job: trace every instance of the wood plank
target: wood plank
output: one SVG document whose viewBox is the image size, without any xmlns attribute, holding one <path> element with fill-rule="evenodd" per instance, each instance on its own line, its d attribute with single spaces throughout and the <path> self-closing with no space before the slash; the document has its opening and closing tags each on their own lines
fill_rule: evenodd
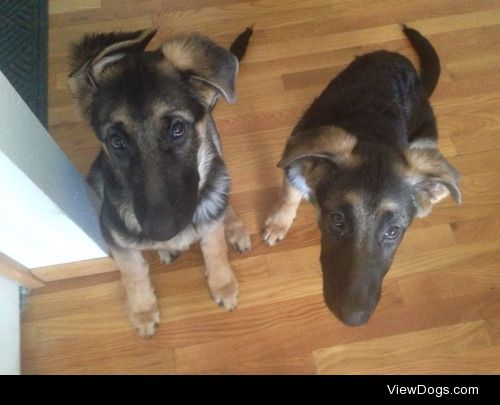
<svg viewBox="0 0 500 405">
<path fill-rule="evenodd" d="M 397 281 L 399 287 L 401 291 L 403 302 L 412 305 L 423 304 L 435 301 L 495 290 L 500 290 L 500 263 L 494 263 L 488 265 L 455 269 L 454 267 L 441 271 L 433 273 L 425 273 L 414 275 L 410 277 L 404 277 Z"/>
<path fill-rule="evenodd" d="M 496 317 L 493 317 L 486 320 L 485 323 L 489 333 L 492 340 L 496 344 L 500 343 L 500 318 Z"/>
<path fill-rule="evenodd" d="M 386 277 L 398 277 L 439 270 L 451 267 L 457 268 L 467 268 L 471 269 L 477 266 L 488 265 L 497 262 L 500 258 L 500 243 L 497 241 L 482 241 L 463 245 L 454 245 L 445 248 L 426 251 L 415 252 L 411 254 L 401 255 L 397 254 L 390 271 Z"/>
<path fill-rule="evenodd" d="M 343 346 L 337 346 L 325 349 L 320 349 L 314 352 L 315 363 L 319 374 L 369 374 L 392 373 L 396 370 L 402 374 L 442 374 L 453 369 L 455 374 L 470 374 L 487 372 L 494 374 L 500 371 L 500 354 L 497 347 L 491 345 L 491 340 L 488 334 L 483 321 L 472 322 L 395 336 L 391 336 Z"/>
<path fill-rule="evenodd" d="M 0 252 L 0 275 L 5 277 L 14 281 L 20 285 L 29 288 L 38 288 L 44 286 L 44 282 L 35 275 L 30 270 L 6 255 Z"/>
<path fill-rule="evenodd" d="M 455 222 L 451 224 L 455 238 L 458 243 L 465 244 L 479 241 L 496 240 L 500 239 L 500 215 L 487 217 L 459 222 Z"/>
<path fill-rule="evenodd" d="M 496 118 L 500 111 L 500 92 L 496 91 L 491 91 L 479 95 L 467 97 L 457 97 L 444 101 L 438 100 L 433 104 L 438 112 L 443 118 L 440 125 L 440 130 L 450 136 L 457 150 L 461 154 L 466 154 L 476 152 L 485 151 L 498 148 L 498 144 L 496 136 L 500 127 Z"/>
<path fill-rule="evenodd" d="M 63 55 L 68 55 L 69 45 L 71 42 L 79 40 L 84 34 L 108 31 L 117 31 L 121 30 L 134 31 L 153 27 L 153 22 L 151 16 L 144 15 L 142 16 L 124 19 L 108 20 L 104 26 L 102 22 L 91 22 L 79 24 L 72 24 L 68 26 L 55 28 L 56 27 L 49 28 L 49 52 L 52 56 Z"/>
<path fill-rule="evenodd" d="M 64 279 L 87 276 L 94 274 L 100 274 L 106 272 L 115 272 L 117 269 L 113 262 L 110 258 L 106 257 L 106 258 L 93 259 L 79 262 L 34 268 L 31 270 L 34 275 L 40 279 L 46 282 L 54 281 Z"/>
<path fill-rule="evenodd" d="M 130 339 L 128 343 L 123 342 L 123 333 L 109 336 L 101 336 L 98 342 L 94 341 L 89 345 L 87 339 L 75 336 L 68 338 L 59 338 L 59 344 L 64 347 L 79 347 L 79 350 L 60 351 L 56 354 L 37 354 L 37 350 L 25 349 L 22 361 L 22 374 L 29 374 L 149 374 L 160 374 L 171 373 L 175 372 L 175 366 L 173 349 L 163 345 L 159 345 L 157 340 L 148 340 Z M 23 338 L 27 340 L 27 333 L 23 331 Z M 129 331 L 131 336 L 135 332 Z"/>
<path fill-rule="evenodd" d="M 50 0 L 48 4 L 49 4 L 49 15 L 63 14 L 66 13 L 77 12 L 87 10 L 98 9 L 102 7 L 102 3 L 101 0 Z"/>
</svg>

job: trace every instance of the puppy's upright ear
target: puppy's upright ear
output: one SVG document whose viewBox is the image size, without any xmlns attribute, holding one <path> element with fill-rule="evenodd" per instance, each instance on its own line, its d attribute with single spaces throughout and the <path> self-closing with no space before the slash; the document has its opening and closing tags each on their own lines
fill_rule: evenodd
<svg viewBox="0 0 500 405">
<path fill-rule="evenodd" d="M 460 174 L 441 154 L 436 148 L 410 148 L 407 152 L 406 157 L 408 164 L 408 180 L 413 187 L 414 193 L 414 201 L 417 211 L 417 217 L 425 217 L 430 213 L 434 205 L 446 197 L 451 194 L 456 203 L 461 204 L 460 178 Z"/>
<path fill-rule="evenodd" d="M 162 46 L 162 51 L 165 58 L 179 71 L 189 76 L 190 81 L 202 99 L 205 105 L 212 107 L 215 103 L 221 93 L 229 103 L 234 103 L 236 100 L 235 82 L 238 71 L 238 60 L 232 53 L 216 44 L 207 38 L 199 34 L 186 34 L 167 40 Z"/>
<path fill-rule="evenodd" d="M 72 45 L 72 54 L 71 61 L 72 73 L 69 75 L 68 84 L 73 94 L 79 99 L 81 108 L 84 110 L 89 106 L 93 95 L 98 89 L 101 82 L 105 79 L 108 68 L 129 54 L 142 52 L 157 32 L 153 29 L 131 32 L 117 32 L 86 35 L 80 42 Z"/>
</svg>

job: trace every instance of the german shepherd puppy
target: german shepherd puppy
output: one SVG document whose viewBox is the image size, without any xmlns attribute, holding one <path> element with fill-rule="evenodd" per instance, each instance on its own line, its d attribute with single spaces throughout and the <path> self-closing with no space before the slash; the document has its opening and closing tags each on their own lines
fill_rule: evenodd
<svg viewBox="0 0 500 405">
<path fill-rule="evenodd" d="M 236 102 L 235 81 L 238 71 L 238 57 L 200 34 L 181 35 L 167 40 L 155 51 L 144 51 L 156 30 L 139 31 L 88 35 L 73 47 L 72 63 L 73 71 L 69 77 L 69 85 L 85 118 L 89 121 L 103 147 L 91 168 L 87 181 L 102 200 L 100 219 L 101 229 L 115 263 L 120 270 L 127 295 L 129 317 L 141 336 L 151 336 L 160 318 L 157 302 L 150 280 L 148 266 L 140 250 L 155 249 L 164 263 L 170 263 L 193 243 L 200 241 L 205 264 L 208 286 L 215 301 L 229 311 L 237 308 L 238 282 L 228 262 L 225 237 L 238 251 L 250 250 L 250 239 L 241 221 L 228 202 L 230 181 L 222 156 L 220 139 L 211 113 L 220 94 L 230 103 Z M 252 30 L 246 30 L 233 45 L 234 53 L 242 58 Z"/>
<path fill-rule="evenodd" d="M 285 170 L 285 178 L 281 197 L 266 220 L 263 238 L 271 246 L 284 238 L 294 219 L 301 199 L 305 197 L 315 202 L 321 236 L 321 262 L 323 277 L 323 291 L 326 305 L 346 325 L 361 325 L 369 320 L 380 298 L 382 281 L 392 262 L 397 248 L 413 218 L 427 216 L 435 204 L 450 194 L 460 204 L 459 174 L 438 151 L 436 121 L 428 99 L 436 86 L 440 72 L 439 58 L 429 41 L 413 29 L 403 27 L 403 31 L 418 54 L 421 64 L 420 77 L 409 60 L 398 53 L 380 51 L 360 56 L 336 77 L 306 111 L 292 132 L 278 166 Z"/>
</svg>

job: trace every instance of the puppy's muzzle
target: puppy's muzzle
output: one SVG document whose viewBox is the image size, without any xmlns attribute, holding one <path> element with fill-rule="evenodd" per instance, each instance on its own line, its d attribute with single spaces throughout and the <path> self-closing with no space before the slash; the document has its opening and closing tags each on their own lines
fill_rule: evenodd
<svg viewBox="0 0 500 405">
<path fill-rule="evenodd" d="M 322 254 L 323 285 L 324 301 L 329 309 L 340 321 L 349 326 L 359 326 L 364 324 L 368 321 L 375 310 L 381 294 L 381 285 L 384 272 L 381 268 L 380 264 L 376 265 L 355 266 L 353 267 L 350 260 L 339 260 L 339 253 L 333 256 Z"/>
</svg>

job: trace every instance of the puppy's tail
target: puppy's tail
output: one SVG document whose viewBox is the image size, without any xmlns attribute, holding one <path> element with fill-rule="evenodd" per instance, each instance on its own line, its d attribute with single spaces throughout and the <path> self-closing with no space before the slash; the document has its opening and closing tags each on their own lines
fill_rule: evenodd
<svg viewBox="0 0 500 405">
<path fill-rule="evenodd" d="M 421 72 L 420 74 L 423 86 L 427 97 L 430 97 L 436 87 L 440 74 L 440 65 L 439 56 L 430 42 L 417 31 L 404 25 L 402 25 L 403 31 L 409 40 L 419 57 L 421 68 Z"/>
<path fill-rule="evenodd" d="M 250 38 L 253 33 L 253 26 L 251 27 L 247 27 L 245 31 L 244 31 L 235 39 L 230 47 L 230 51 L 236 56 L 239 61 L 241 61 L 245 55 Z"/>
</svg>

